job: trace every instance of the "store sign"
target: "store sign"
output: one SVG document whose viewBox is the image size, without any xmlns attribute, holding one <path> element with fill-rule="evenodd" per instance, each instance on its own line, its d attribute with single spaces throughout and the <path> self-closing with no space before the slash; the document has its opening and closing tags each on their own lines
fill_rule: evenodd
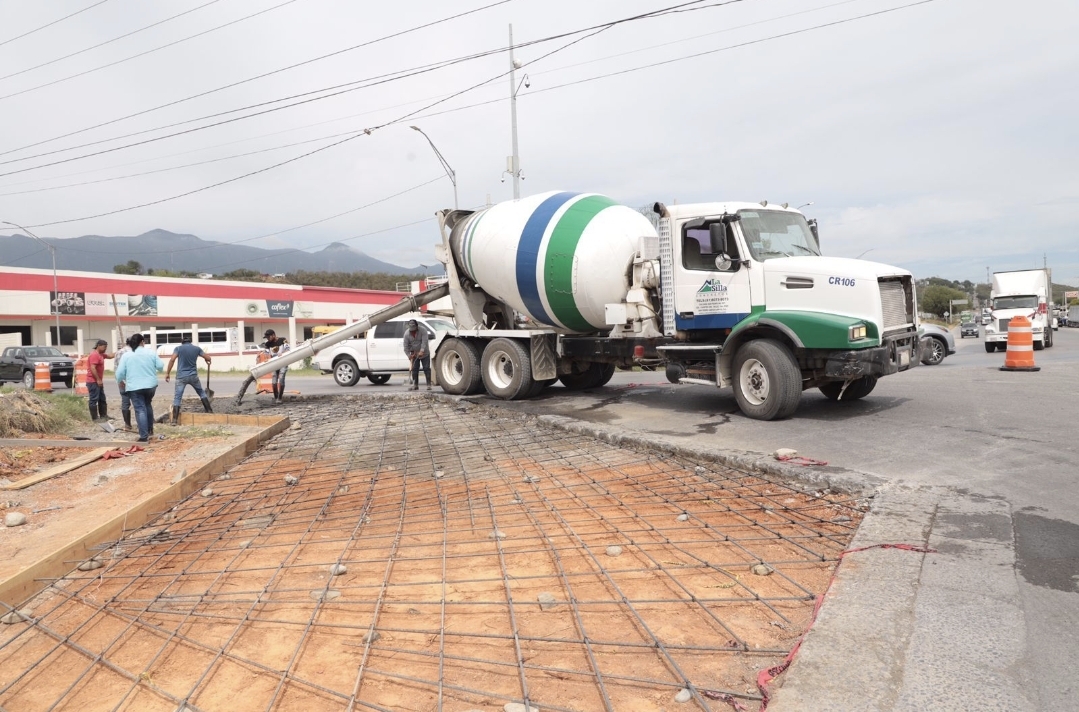
<svg viewBox="0 0 1079 712">
<path fill-rule="evenodd" d="M 52 310 L 58 310 L 61 315 L 113 316 L 117 314 L 123 316 L 158 316 L 157 296 L 149 295 L 115 295 L 107 294 L 75 292 L 49 292 Z"/>
<path fill-rule="evenodd" d="M 51 312 L 66 315 L 86 315 L 86 295 L 82 292 L 50 292 L 50 296 Z"/>
<path fill-rule="evenodd" d="M 270 318 L 289 318 L 293 316 L 293 312 L 294 302 L 283 300 L 266 300 L 267 312 Z"/>
<path fill-rule="evenodd" d="M 155 295 L 128 295 L 128 316 L 158 316 L 158 297 Z"/>
</svg>

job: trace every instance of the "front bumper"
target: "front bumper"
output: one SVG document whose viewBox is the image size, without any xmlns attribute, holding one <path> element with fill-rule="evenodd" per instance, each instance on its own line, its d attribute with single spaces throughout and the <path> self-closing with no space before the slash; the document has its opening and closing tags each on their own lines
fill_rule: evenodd
<svg viewBox="0 0 1079 712">
<path fill-rule="evenodd" d="M 825 367 L 826 378 L 845 380 L 867 376 L 880 377 L 897 373 L 917 366 L 920 360 L 920 343 L 916 333 L 905 333 L 898 335 L 885 337 L 881 346 L 848 351 L 834 352 L 828 356 Z"/>
</svg>

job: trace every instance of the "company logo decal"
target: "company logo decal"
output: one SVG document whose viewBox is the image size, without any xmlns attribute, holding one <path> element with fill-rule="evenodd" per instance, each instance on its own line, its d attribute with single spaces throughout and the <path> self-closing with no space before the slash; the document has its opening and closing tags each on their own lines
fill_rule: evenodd
<svg viewBox="0 0 1079 712">
<path fill-rule="evenodd" d="M 832 285 L 854 287 L 857 281 L 854 278 L 838 277 L 833 276 L 828 278 L 828 283 Z"/>
<path fill-rule="evenodd" d="M 730 311 L 728 287 L 717 278 L 706 279 L 695 294 L 695 314 L 724 314 Z"/>
</svg>

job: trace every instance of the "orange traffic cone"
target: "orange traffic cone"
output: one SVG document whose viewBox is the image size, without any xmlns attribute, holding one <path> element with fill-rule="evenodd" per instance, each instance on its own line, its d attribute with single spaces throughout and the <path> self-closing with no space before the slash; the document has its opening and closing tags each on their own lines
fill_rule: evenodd
<svg viewBox="0 0 1079 712">
<path fill-rule="evenodd" d="M 35 377 L 34 388 L 35 392 L 52 392 L 51 379 L 50 364 L 46 362 L 37 362 L 35 365 Z"/>
<path fill-rule="evenodd" d="M 74 377 L 75 391 L 75 395 L 89 395 L 89 391 L 86 384 L 88 372 L 88 358 L 84 356 L 76 360 Z"/>
<path fill-rule="evenodd" d="M 259 377 L 258 379 L 257 390 L 256 394 L 269 393 L 273 393 L 272 382 L 272 372 Z M 260 353 L 257 358 L 257 363 L 261 364 L 271 359 L 270 356 L 265 353 Z"/>
<path fill-rule="evenodd" d="M 1033 339 L 1031 322 L 1028 318 L 1021 316 L 1016 316 L 1009 321 L 1007 348 L 1004 366 L 999 369 L 1005 371 L 1039 371 L 1040 367 L 1035 366 L 1033 354 Z"/>
</svg>

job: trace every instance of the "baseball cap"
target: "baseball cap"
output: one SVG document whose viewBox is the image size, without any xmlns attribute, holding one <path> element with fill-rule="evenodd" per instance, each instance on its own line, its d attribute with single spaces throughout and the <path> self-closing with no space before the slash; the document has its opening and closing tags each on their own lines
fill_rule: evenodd
<svg viewBox="0 0 1079 712">
<path fill-rule="evenodd" d="M 264 333 L 264 337 L 274 336 L 276 332 L 272 329 L 267 329 Z"/>
</svg>

